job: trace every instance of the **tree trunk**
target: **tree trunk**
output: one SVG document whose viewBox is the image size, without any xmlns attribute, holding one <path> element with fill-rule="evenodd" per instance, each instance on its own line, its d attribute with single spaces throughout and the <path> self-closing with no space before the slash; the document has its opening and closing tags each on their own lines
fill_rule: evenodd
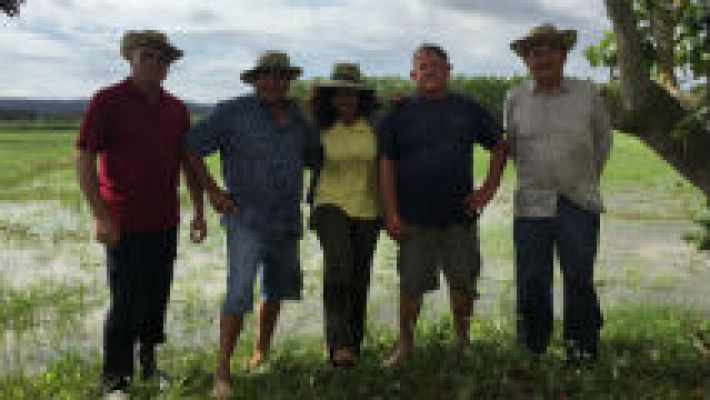
<svg viewBox="0 0 710 400">
<path fill-rule="evenodd" d="M 670 133 L 676 125 L 687 113 L 675 97 L 651 80 L 648 68 L 643 59 L 640 36 L 633 13 L 631 0 L 605 0 L 607 11 L 612 22 L 617 44 L 621 79 L 620 83 L 621 95 L 619 104 L 610 109 L 615 128 L 636 136 L 651 148 L 683 176 L 710 198 L 710 159 L 707 155 L 710 148 L 710 132 L 702 131 L 689 133 L 682 138 L 674 138 Z"/>
<path fill-rule="evenodd" d="M 679 11 L 676 7 L 674 0 L 656 0 L 649 2 L 650 23 L 651 33 L 656 44 L 657 77 L 659 84 L 673 95 L 677 97 L 678 91 L 678 84 L 674 69 L 674 32 L 677 21 L 677 15 Z"/>
</svg>

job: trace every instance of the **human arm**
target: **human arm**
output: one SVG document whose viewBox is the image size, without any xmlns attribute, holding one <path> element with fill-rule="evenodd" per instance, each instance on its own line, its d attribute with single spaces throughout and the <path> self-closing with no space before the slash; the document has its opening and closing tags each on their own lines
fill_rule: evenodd
<svg viewBox="0 0 710 400">
<path fill-rule="evenodd" d="M 393 240 L 399 241 L 407 231 L 405 222 L 401 218 L 397 204 L 396 185 L 396 162 L 385 157 L 380 157 L 379 162 L 379 182 L 380 196 L 383 210 L 383 214 L 386 231 Z"/>
<path fill-rule="evenodd" d="M 600 176 L 609 158 L 612 144 L 612 132 L 610 118 L 602 97 L 595 91 L 592 93 L 592 100 L 591 125 L 593 137 L 595 166 L 598 176 Z"/>
<path fill-rule="evenodd" d="M 205 238 L 207 234 L 207 225 L 204 216 L 204 190 L 197 177 L 192 165 L 187 158 L 187 152 L 183 150 L 181 160 L 181 164 L 193 210 L 193 214 L 190 226 L 190 239 L 195 243 L 201 243 Z"/>
<path fill-rule="evenodd" d="M 480 214 L 496 193 L 499 187 L 507 159 L 508 147 L 504 140 L 499 140 L 490 151 L 490 160 L 487 175 L 482 185 L 477 189 L 473 190 L 470 194 L 466 196 L 465 201 L 468 209 L 470 213 Z"/>
<path fill-rule="evenodd" d="M 478 115 L 476 121 L 474 141 L 479 143 L 490 152 L 489 164 L 486 176 L 481 186 L 467 195 L 464 200 L 468 212 L 475 215 L 479 215 L 491 200 L 497 191 L 500 185 L 501 179 L 507 159 L 509 149 L 506 140 L 502 138 L 502 128 L 489 112 L 482 107 L 476 106 L 476 111 L 471 115 Z"/>
<path fill-rule="evenodd" d="M 95 237 L 97 241 L 104 244 L 109 247 L 114 247 L 120 239 L 120 235 L 119 228 L 111 218 L 106 204 L 100 194 L 97 170 L 97 154 L 91 150 L 80 148 L 77 151 L 75 164 L 79 186 L 88 204 L 95 222 Z"/>
<path fill-rule="evenodd" d="M 187 149 L 185 156 L 187 162 L 197 183 L 206 192 L 208 200 L 213 208 L 220 213 L 233 213 L 237 210 L 235 205 L 228 192 L 217 184 L 213 177 L 208 170 L 203 158 Z"/>
<path fill-rule="evenodd" d="M 236 207 L 228 192 L 218 185 L 209 171 L 204 161 L 204 157 L 226 146 L 225 139 L 225 133 L 238 134 L 232 130 L 234 123 L 227 116 L 232 115 L 239 110 L 231 109 L 228 103 L 219 103 L 209 115 L 194 126 L 186 135 L 183 159 L 195 182 L 207 196 L 208 201 L 215 210 L 220 213 L 231 213 L 236 212 Z"/>
</svg>

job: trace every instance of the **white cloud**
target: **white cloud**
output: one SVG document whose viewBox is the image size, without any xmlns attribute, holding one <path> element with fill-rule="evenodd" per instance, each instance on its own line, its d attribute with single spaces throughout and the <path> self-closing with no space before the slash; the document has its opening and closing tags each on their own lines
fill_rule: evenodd
<svg viewBox="0 0 710 400">
<path fill-rule="evenodd" d="M 366 73 L 407 76 L 411 51 L 422 41 L 437 41 L 449 50 L 457 73 L 507 75 L 524 73 L 523 67 L 508 49 L 508 42 L 526 32 L 533 24 L 553 19 L 562 26 L 580 28 L 581 46 L 593 42 L 607 25 L 601 1 L 575 0 L 377 0 L 213 0 L 206 2 L 195 0 L 122 0 L 29 0 L 18 18 L 2 21 L 0 28 L 0 58 L 11 61 L 0 64 L 0 75 L 19 77 L 5 81 L 0 96 L 15 95 L 46 97 L 85 97 L 98 87 L 121 78 L 128 70 L 118 53 L 118 43 L 123 30 L 153 28 L 167 31 L 172 40 L 185 51 L 186 57 L 174 66 L 167 86 L 181 97 L 201 101 L 214 101 L 248 90 L 238 79 L 239 71 L 250 66 L 261 51 L 268 49 L 283 49 L 290 53 L 295 63 L 303 66 L 307 77 L 327 75 L 333 60 L 359 61 Z M 570 58 L 569 70 L 578 75 L 593 74 L 577 50 Z"/>
</svg>

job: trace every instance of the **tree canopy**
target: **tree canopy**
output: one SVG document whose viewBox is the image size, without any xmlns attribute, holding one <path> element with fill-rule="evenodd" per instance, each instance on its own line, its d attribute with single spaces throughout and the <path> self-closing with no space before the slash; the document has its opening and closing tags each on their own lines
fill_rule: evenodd
<svg viewBox="0 0 710 400">
<path fill-rule="evenodd" d="M 26 1 L 24 0 L 0 0 L 0 11 L 4 13 L 9 16 L 17 15 L 19 11 L 20 5 Z"/>
<path fill-rule="evenodd" d="M 710 60 L 710 38 L 707 33 L 710 25 L 710 6 L 707 0 L 633 0 L 632 5 L 634 18 L 639 32 L 644 65 L 654 80 L 673 93 L 677 93 L 679 84 L 678 73 L 682 74 L 687 80 L 696 80 L 707 78 L 710 71 L 708 67 Z M 598 44 L 586 48 L 584 54 L 592 66 L 609 68 L 612 79 L 618 79 L 618 57 L 614 31 L 609 30 Z"/>
</svg>

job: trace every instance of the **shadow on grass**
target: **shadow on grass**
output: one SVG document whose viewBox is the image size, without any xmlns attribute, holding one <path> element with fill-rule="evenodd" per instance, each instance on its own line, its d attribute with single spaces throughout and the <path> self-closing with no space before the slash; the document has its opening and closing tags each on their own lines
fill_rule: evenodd
<svg viewBox="0 0 710 400">
<path fill-rule="evenodd" d="M 246 357 L 250 340 L 243 340 L 234 361 L 235 399 L 594 399 L 599 398 L 704 399 L 710 391 L 710 361 L 703 343 L 698 344 L 699 332 L 707 337 L 708 324 L 692 314 L 669 310 L 626 310 L 609 313 L 601 345 L 600 359 L 594 365 L 570 366 L 564 361 L 562 343 L 556 339 L 546 355 L 538 359 L 531 358 L 516 346 L 512 327 L 507 322 L 500 327 L 492 321 L 475 321 L 472 330 L 475 337 L 470 347 L 463 349 L 453 347 L 450 339 L 451 325 L 447 319 L 419 326 L 417 350 L 397 368 L 385 371 L 379 366 L 394 344 L 394 334 L 388 330 L 372 330 L 357 366 L 350 369 L 333 369 L 325 360 L 322 344 L 316 341 L 290 340 L 276 347 L 267 364 L 258 371 L 249 373 L 238 368 L 238 363 Z M 86 360 L 72 354 L 67 354 L 36 377 L 18 373 L 0 378 L 0 398 L 91 398 L 96 395 L 99 372 L 98 355 Z M 161 393 L 151 383 L 136 383 L 132 389 L 133 398 L 208 398 L 215 358 L 213 349 L 190 349 L 168 348 L 162 351 L 163 364 L 177 378 L 171 388 Z"/>
</svg>

